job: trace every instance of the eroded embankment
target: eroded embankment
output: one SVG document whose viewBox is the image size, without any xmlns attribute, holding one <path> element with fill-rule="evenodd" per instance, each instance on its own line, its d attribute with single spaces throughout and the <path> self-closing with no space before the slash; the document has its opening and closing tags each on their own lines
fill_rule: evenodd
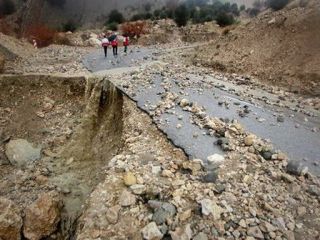
<svg viewBox="0 0 320 240">
<path fill-rule="evenodd" d="M 39 223 L 35 222 L 31 228 L 59 222 L 59 226 L 52 226 L 51 231 L 41 233 L 41 226 L 37 233 L 39 239 L 53 234 L 58 239 L 68 239 L 73 235 L 74 225 L 81 213 L 86 199 L 90 193 L 104 176 L 103 166 L 122 148 L 123 112 L 123 96 L 108 80 L 100 79 L 87 79 L 83 77 L 74 77 L 68 78 L 57 76 L 31 75 L 16 76 L 2 75 L 0 79 L 0 135 L 1 139 L 0 154 L 1 163 L 0 176 L 2 177 L 0 195 L 5 198 L 12 200 L 23 216 L 27 207 L 33 204 L 40 194 L 45 194 L 51 191 L 57 192 L 62 203 L 61 216 L 58 221 L 44 222 L 40 215 Z M 41 149 L 41 155 L 31 161 L 27 156 L 28 151 L 24 151 L 23 146 L 15 145 L 16 139 L 24 139 Z M 22 154 L 19 164 L 14 160 L 15 156 L 10 156 L 5 148 L 10 142 L 14 150 Z M 25 237 L 30 235 L 30 227 L 24 222 L 23 227 L 19 230 Z"/>
</svg>

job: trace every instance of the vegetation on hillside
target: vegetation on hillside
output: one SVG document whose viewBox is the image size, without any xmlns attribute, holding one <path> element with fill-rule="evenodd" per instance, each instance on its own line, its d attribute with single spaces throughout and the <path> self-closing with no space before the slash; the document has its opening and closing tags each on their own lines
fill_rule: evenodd
<svg viewBox="0 0 320 240">
<path fill-rule="evenodd" d="M 2 16 L 9 15 L 15 12 L 16 10 L 16 8 L 14 2 L 11 0 L 4 0 L 0 1 L 0 17 Z"/>
<path fill-rule="evenodd" d="M 132 21 L 145 20 L 147 19 L 156 20 L 168 18 L 174 19 L 178 26 L 184 26 L 190 21 L 193 23 L 202 23 L 216 20 L 220 26 L 224 26 L 232 24 L 235 22 L 235 18 L 239 16 L 241 11 L 245 11 L 245 6 L 238 7 L 237 3 L 231 4 L 229 2 L 225 3 L 222 3 L 218 0 L 210 4 L 208 0 L 188 0 L 181 4 L 177 1 L 169 1 L 164 8 L 158 9 L 152 11 L 152 7 L 144 8 L 144 11 L 134 15 L 130 20 Z"/>
</svg>

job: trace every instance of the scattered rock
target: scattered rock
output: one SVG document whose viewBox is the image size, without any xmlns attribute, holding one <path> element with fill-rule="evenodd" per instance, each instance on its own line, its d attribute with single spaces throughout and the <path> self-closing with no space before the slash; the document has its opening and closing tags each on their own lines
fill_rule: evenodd
<svg viewBox="0 0 320 240">
<path fill-rule="evenodd" d="M 56 192 L 48 192 L 50 193 L 45 193 L 39 196 L 37 200 L 32 204 L 26 208 L 25 213 L 24 226 L 23 231 L 24 235 L 27 239 L 34 240 L 39 240 L 45 237 L 49 236 L 56 231 L 58 224 L 60 220 L 60 216 L 61 202 Z"/>
<path fill-rule="evenodd" d="M 287 166 L 286 171 L 290 174 L 298 176 L 302 176 L 306 174 L 308 171 L 308 167 L 302 165 L 302 163 L 295 161 L 289 161 L 289 162 Z"/>
<path fill-rule="evenodd" d="M 271 160 L 272 158 L 273 153 L 271 151 L 265 150 L 261 152 L 261 156 L 266 160 Z"/>
<path fill-rule="evenodd" d="M 161 240 L 163 236 L 163 235 L 157 226 L 155 222 L 152 222 L 150 223 L 141 230 L 144 239 L 147 240 Z"/>
<path fill-rule="evenodd" d="M 192 160 L 194 161 L 189 161 L 183 162 L 182 168 L 186 170 L 191 170 L 193 175 L 197 174 L 197 172 L 199 172 L 202 168 L 201 162 L 200 161 Z"/>
<path fill-rule="evenodd" d="M 245 145 L 248 146 L 252 146 L 254 143 L 254 136 L 252 135 L 248 135 L 250 136 L 247 136 L 244 140 Z"/>
<path fill-rule="evenodd" d="M 179 104 L 182 108 L 186 107 L 190 105 L 190 102 L 186 99 L 182 99 Z"/>
<path fill-rule="evenodd" d="M 193 234 L 189 224 L 187 225 L 186 225 L 181 228 L 179 227 L 174 230 L 176 231 L 172 231 L 171 230 L 170 235 L 172 239 L 173 240 L 191 240 Z"/>
<path fill-rule="evenodd" d="M 205 233 L 201 232 L 200 233 L 196 235 L 193 239 L 194 240 L 208 240 L 208 237 Z"/>
<path fill-rule="evenodd" d="M 290 183 L 294 182 L 295 178 L 288 174 L 282 173 L 281 175 L 281 179 L 282 179 L 287 182 Z"/>
<path fill-rule="evenodd" d="M 187 220 L 188 219 L 192 216 L 192 211 L 193 210 L 189 209 L 185 211 L 180 214 L 179 217 L 180 221 L 182 221 L 182 222 Z"/>
<path fill-rule="evenodd" d="M 135 184 L 137 185 L 132 185 L 130 188 L 133 193 L 137 195 L 141 195 L 145 193 L 146 189 L 146 186 L 141 184 Z"/>
<path fill-rule="evenodd" d="M 20 240 L 21 238 L 22 219 L 20 211 L 11 200 L 10 200 L 0 197 L 0 239 L 5 240 Z"/>
<path fill-rule="evenodd" d="M 213 216 L 213 220 L 219 220 L 221 218 L 221 214 L 224 212 L 223 209 L 209 199 L 204 199 L 200 202 L 201 204 L 202 214 L 206 216 L 212 215 Z"/>
<path fill-rule="evenodd" d="M 6 146 L 6 155 L 12 165 L 17 165 L 15 166 L 23 167 L 30 163 L 40 159 L 41 155 L 41 148 L 36 148 L 32 146 L 32 144 L 27 141 L 23 139 L 18 139 L 16 140 L 11 140 Z"/>
<path fill-rule="evenodd" d="M 121 206 L 126 207 L 133 205 L 136 203 L 136 198 L 133 194 L 126 190 L 123 190 L 123 191 L 120 196 L 119 201 Z"/>
<path fill-rule="evenodd" d="M 206 169 L 210 170 L 214 170 L 218 168 L 219 168 L 219 166 L 223 164 L 225 160 L 224 156 L 217 154 L 213 154 L 215 155 L 212 155 L 207 158 L 208 162 L 209 163 L 205 166 L 206 168 Z"/>
<path fill-rule="evenodd" d="M 4 72 L 5 60 L 5 59 L 0 53 L 0 74 Z"/>
<path fill-rule="evenodd" d="M 320 189 L 319 187 L 315 185 L 311 185 L 310 187 L 309 185 L 308 191 L 307 189 L 308 193 L 310 193 L 312 195 L 319 197 L 320 197 Z"/>
<path fill-rule="evenodd" d="M 253 227 L 250 227 L 247 232 L 248 235 L 253 237 L 257 239 L 264 239 L 264 236 L 261 231 L 259 227 L 257 226 Z"/>
<path fill-rule="evenodd" d="M 210 171 L 210 172 L 203 176 L 202 181 L 206 183 L 215 183 L 217 181 L 218 177 L 218 173 L 215 171 Z"/>
<path fill-rule="evenodd" d="M 307 212 L 306 208 L 302 206 L 301 206 L 297 208 L 297 214 L 300 216 L 302 216 L 306 214 Z"/>
<path fill-rule="evenodd" d="M 284 116 L 281 115 L 277 117 L 277 122 L 281 122 L 281 123 L 285 121 L 285 120 Z"/>
<path fill-rule="evenodd" d="M 131 186 L 136 184 L 137 183 L 137 179 L 133 173 L 129 172 L 127 172 L 124 176 L 124 182 L 126 186 Z"/>
<path fill-rule="evenodd" d="M 166 220 L 171 218 L 176 214 L 176 210 L 175 206 L 169 203 L 162 203 L 160 207 L 156 209 L 152 217 L 152 220 L 158 224 L 159 225 L 160 225 L 166 222 Z"/>
<path fill-rule="evenodd" d="M 112 207 L 107 210 L 106 217 L 109 223 L 112 224 L 116 224 L 118 221 L 119 216 L 119 212 L 121 208 L 119 205 L 117 205 Z"/>
</svg>

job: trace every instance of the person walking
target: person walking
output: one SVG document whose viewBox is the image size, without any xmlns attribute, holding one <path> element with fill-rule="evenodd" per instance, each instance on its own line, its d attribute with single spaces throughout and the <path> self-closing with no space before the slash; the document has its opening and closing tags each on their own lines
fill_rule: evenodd
<svg viewBox="0 0 320 240">
<path fill-rule="evenodd" d="M 125 35 L 124 38 L 123 43 L 124 49 L 124 53 L 127 53 L 128 48 L 129 44 L 129 37 Z"/>
<path fill-rule="evenodd" d="M 109 44 L 109 41 L 106 35 L 105 35 L 102 40 L 101 43 L 102 41 L 102 46 L 104 49 L 105 58 L 107 58 L 107 52 Z"/>
<path fill-rule="evenodd" d="M 112 40 L 111 44 L 113 49 L 113 55 L 116 56 L 118 55 L 118 40 L 117 36 Z"/>
</svg>

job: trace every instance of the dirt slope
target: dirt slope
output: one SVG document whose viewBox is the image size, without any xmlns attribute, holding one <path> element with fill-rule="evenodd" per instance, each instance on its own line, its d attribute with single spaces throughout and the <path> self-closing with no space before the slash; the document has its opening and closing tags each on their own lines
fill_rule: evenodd
<svg viewBox="0 0 320 240">
<path fill-rule="evenodd" d="M 222 34 L 211 42 L 205 47 L 197 51 L 193 61 L 198 64 L 201 64 L 225 71 L 255 75 L 261 80 L 266 83 L 286 87 L 291 91 L 318 96 L 320 95 L 320 30 L 319 26 L 320 22 L 320 2 L 314 1 L 309 1 L 309 5 L 306 8 L 298 7 L 277 12 L 267 12 L 254 19 L 247 23 L 243 23 L 238 26 L 226 34 Z"/>
</svg>

